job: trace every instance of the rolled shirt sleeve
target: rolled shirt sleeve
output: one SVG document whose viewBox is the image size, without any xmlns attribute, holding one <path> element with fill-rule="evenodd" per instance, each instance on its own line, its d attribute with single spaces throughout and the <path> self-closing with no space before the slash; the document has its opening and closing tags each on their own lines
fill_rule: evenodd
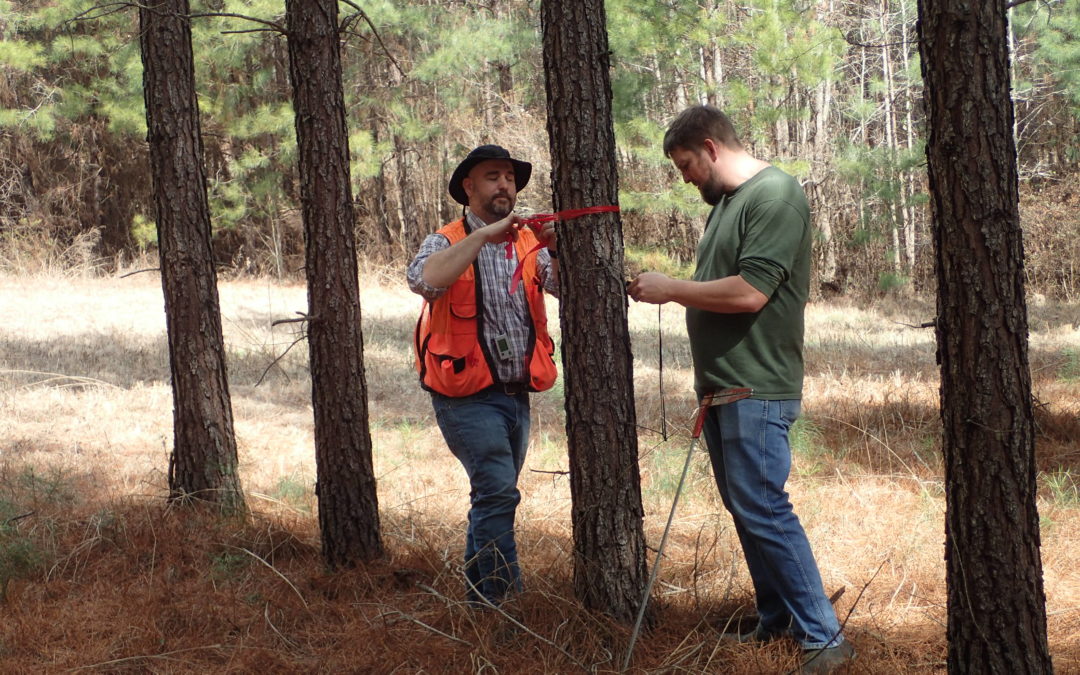
<svg viewBox="0 0 1080 675">
<path fill-rule="evenodd" d="M 434 301 L 447 292 L 448 287 L 435 287 L 426 283 L 423 278 L 423 271 L 428 258 L 432 255 L 450 247 L 449 240 L 441 234 L 434 233 L 427 236 L 421 245 L 420 249 L 407 268 L 406 274 L 409 288 L 429 301 Z"/>
<path fill-rule="evenodd" d="M 777 288 L 791 278 L 792 270 L 805 234 L 803 228 L 790 226 L 802 222 L 797 210 L 792 205 L 781 199 L 774 199 L 754 206 L 749 215 L 738 263 L 739 273 L 744 280 L 767 297 L 771 297 Z"/>
</svg>

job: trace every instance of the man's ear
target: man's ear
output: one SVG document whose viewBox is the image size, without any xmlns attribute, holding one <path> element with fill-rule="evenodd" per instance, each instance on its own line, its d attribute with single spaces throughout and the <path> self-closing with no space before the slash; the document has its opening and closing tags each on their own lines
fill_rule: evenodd
<svg viewBox="0 0 1080 675">
<path fill-rule="evenodd" d="M 467 197 L 471 197 L 474 187 L 474 183 L 471 177 L 466 176 L 462 181 L 462 187 L 465 192 Z"/>
<path fill-rule="evenodd" d="M 719 154 L 719 146 L 710 138 L 706 138 L 703 142 L 702 146 L 711 161 L 715 162 Z"/>
</svg>

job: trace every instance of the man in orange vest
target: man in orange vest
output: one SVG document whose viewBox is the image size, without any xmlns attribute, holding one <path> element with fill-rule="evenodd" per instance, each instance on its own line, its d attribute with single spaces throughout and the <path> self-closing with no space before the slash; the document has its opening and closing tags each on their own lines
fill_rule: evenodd
<svg viewBox="0 0 1080 675">
<path fill-rule="evenodd" d="M 471 602 L 497 604 L 521 586 L 514 532 L 515 511 L 521 497 L 516 484 L 525 458 L 530 426 L 529 392 L 549 389 L 555 381 L 554 345 L 547 331 L 543 291 L 558 295 L 558 264 L 553 222 L 534 235 L 514 212 L 517 193 L 527 185 L 533 167 L 497 145 L 483 145 L 473 150 L 457 167 L 449 181 L 449 194 L 469 211 L 426 238 L 406 271 L 410 288 L 425 298 L 415 335 L 416 364 L 422 387 L 430 392 L 437 421 L 449 448 L 465 468 L 471 487 L 465 551 L 466 594 Z M 511 280 L 521 260 L 522 283 L 511 292 Z M 529 256 L 540 240 L 547 244 Z"/>
</svg>

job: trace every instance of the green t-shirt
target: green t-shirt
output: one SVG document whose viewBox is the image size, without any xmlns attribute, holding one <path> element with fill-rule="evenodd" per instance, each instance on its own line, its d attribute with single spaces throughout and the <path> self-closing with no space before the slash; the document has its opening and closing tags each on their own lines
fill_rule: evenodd
<svg viewBox="0 0 1080 675">
<path fill-rule="evenodd" d="M 778 400 L 802 398 L 804 310 L 808 296 L 811 237 L 809 209 L 804 192 L 793 177 L 770 165 L 728 194 L 713 208 L 697 250 L 697 266 L 692 279 L 705 282 L 738 274 L 769 299 L 758 313 L 725 314 L 687 308 L 686 318 L 695 372 L 695 387 L 699 393 L 731 387 L 752 387 L 756 399 Z"/>
</svg>

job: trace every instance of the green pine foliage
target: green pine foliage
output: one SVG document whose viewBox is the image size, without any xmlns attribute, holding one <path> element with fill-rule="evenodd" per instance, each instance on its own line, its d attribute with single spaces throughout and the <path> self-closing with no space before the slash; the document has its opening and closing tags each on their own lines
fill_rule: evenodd
<svg viewBox="0 0 1080 675">
<path fill-rule="evenodd" d="M 1013 26 L 1020 45 L 1019 53 L 1013 56 L 1025 66 L 1020 71 L 1020 81 L 1015 88 L 1024 104 L 1017 107 L 1021 125 L 1020 135 L 1025 145 L 1031 142 L 1044 147 L 1058 147 L 1063 150 L 1068 160 L 1074 163 L 1080 161 L 1080 4 L 1063 0 L 1048 0 L 1044 2 L 1021 5 L 1013 10 Z M 1047 119 L 1029 112 L 1061 100 L 1072 124 L 1058 122 L 1056 130 L 1048 134 L 1034 125 L 1045 124 Z"/>
<path fill-rule="evenodd" d="M 752 152 L 803 180 L 819 217 L 818 251 L 835 253 L 841 286 L 875 292 L 899 279 L 925 290 L 931 277 L 919 60 L 911 38 L 917 10 L 914 0 L 843 4 L 794 0 L 750 0 L 736 5 L 715 0 L 606 0 L 624 234 L 631 245 L 663 252 L 676 261 L 690 260 L 706 209 L 694 187 L 682 183 L 659 146 L 668 121 L 684 106 L 705 101 L 729 111 Z M 540 26 L 534 2 L 510 0 L 489 5 L 431 0 L 375 0 L 341 7 L 343 62 L 353 188 L 364 252 L 395 262 L 456 211 L 445 195 L 445 179 L 462 153 L 483 142 L 499 142 L 533 159 L 537 169 L 522 206 L 541 212 L 550 208 Z M 137 16 L 133 8 L 81 0 L 0 2 L 0 155 L 12 161 L 0 164 L 0 227 L 43 227 L 70 239 L 91 228 L 102 229 L 105 252 L 153 245 L 150 188 L 145 167 L 145 126 Z M 291 273 L 303 264 L 287 42 L 266 24 L 285 21 L 281 0 L 194 0 L 192 36 L 217 256 L 246 270 Z M 1026 179 L 1067 181 L 1080 167 L 1080 4 L 1066 0 L 1046 0 L 1013 8 L 1014 68 L 1021 174 Z M 555 77 L 573 77 L 571 64 Z"/>
<path fill-rule="evenodd" d="M 1019 19 L 1018 23 L 1020 35 L 1031 35 L 1037 42 L 1038 68 L 1052 75 L 1063 88 L 1065 94 L 1073 103 L 1080 104 L 1080 4 L 1063 0 L 1046 1 L 1018 7 Z M 1080 113 L 1080 107 L 1073 112 Z"/>
</svg>

